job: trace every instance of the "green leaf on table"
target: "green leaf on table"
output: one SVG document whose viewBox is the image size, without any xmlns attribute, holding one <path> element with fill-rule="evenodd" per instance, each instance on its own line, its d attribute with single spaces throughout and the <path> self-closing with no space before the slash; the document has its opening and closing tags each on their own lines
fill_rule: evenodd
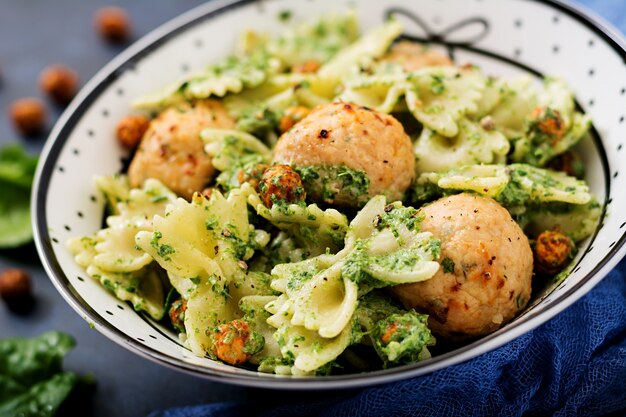
<svg viewBox="0 0 626 417">
<path fill-rule="evenodd" d="M 22 146 L 18 144 L 11 144 L 0 148 L 0 248 L 10 248 L 20 246 L 32 240 L 32 229 L 30 219 L 30 191 L 38 158 L 28 155 Z"/>
<path fill-rule="evenodd" d="M 73 373 L 63 371 L 62 366 L 63 357 L 75 346 L 74 339 L 69 335 L 58 332 L 48 332 L 34 339 L 13 338 L 0 340 L 0 416 L 13 417 L 43 417 L 54 416 L 59 407 L 71 392 L 79 381 L 79 377 Z"/>
</svg>

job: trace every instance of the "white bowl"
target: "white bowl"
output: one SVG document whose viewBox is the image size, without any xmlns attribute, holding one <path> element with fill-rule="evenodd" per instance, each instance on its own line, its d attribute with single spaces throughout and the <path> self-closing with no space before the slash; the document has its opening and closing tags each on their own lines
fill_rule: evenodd
<svg viewBox="0 0 626 417">
<path fill-rule="evenodd" d="M 367 386 L 422 375 L 462 362 L 500 346 L 547 321 L 585 294 L 607 274 L 625 254 L 626 211 L 616 209 L 626 206 L 626 194 L 614 191 L 626 188 L 626 172 L 620 172 L 620 167 L 626 166 L 626 150 L 621 146 L 626 137 L 626 90 L 625 41 L 608 24 L 576 7 L 556 1 L 486 0 L 357 1 L 331 0 L 274 0 L 261 2 L 221 0 L 209 2 L 165 24 L 136 43 L 101 70 L 86 86 L 63 115 L 53 130 L 43 152 L 36 178 L 32 203 L 36 245 L 45 268 L 60 293 L 81 316 L 113 341 L 157 363 L 211 379 L 243 385 L 289 389 L 323 389 Z M 586 180 L 605 209 L 604 219 L 594 236 L 585 242 L 570 276 L 555 288 L 547 288 L 524 313 L 498 331 L 460 348 L 425 361 L 391 369 L 352 375 L 300 378 L 269 375 L 230 366 L 195 356 L 181 345 L 174 333 L 135 311 L 88 277 L 65 247 L 66 240 L 72 236 L 92 234 L 101 227 L 105 200 L 94 191 L 92 176 L 120 172 L 126 153 L 114 141 L 115 122 L 130 113 L 130 100 L 158 88 L 229 53 L 239 32 L 246 27 L 273 31 L 279 25 L 277 15 L 284 10 L 292 10 L 292 20 L 304 20 L 331 10 L 341 10 L 354 5 L 363 28 L 381 23 L 389 13 L 395 13 L 405 24 L 407 35 L 446 46 L 458 61 L 477 63 L 487 73 L 511 76 L 523 73 L 560 75 L 572 86 L 581 108 L 593 117 L 593 137 L 582 144 L 587 172 Z"/>
</svg>

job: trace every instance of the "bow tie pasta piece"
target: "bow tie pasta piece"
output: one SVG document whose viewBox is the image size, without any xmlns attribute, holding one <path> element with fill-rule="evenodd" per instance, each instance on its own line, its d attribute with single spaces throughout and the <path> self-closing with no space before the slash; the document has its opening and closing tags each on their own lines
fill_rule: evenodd
<svg viewBox="0 0 626 417">
<path fill-rule="evenodd" d="M 119 215 L 107 217 L 107 227 L 99 231 L 92 237 L 78 237 L 70 239 L 67 244 L 76 261 L 87 270 L 88 275 L 100 281 L 102 285 L 112 290 L 119 299 L 133 303 L 135 309 L 145 311 L 158 321 L 163 315 L 164 290 L 162 282 L 152 266 L 153 257 L 135 246 L 135 235 L 140 232 L 152 230 L 152 216 L 165 212 L 165 205 L 175 200 L 175 195 L 155 179 L 146 181 L 142 189 L 126 190 L 126 177 L 115 175 L 95 179 L 98 186 L 105 191 L 108 200 L 115 202 L 115 211 Z"/>
<path fill-rule="evenodd" d="M 307 206 L 299 204 L 275 204 L 270 208 L 265 206 L 258 195 L 247 183 L 241 187 L 242 192 L 248 193 L 248 203 L 255 209 L 256 213 L 267 220 L 279 229 L 294 237 L 298 244 L 307 249 L 311 257 L 324 253 L 326 250 L 335 251 L 341 247 L 348 225 L 346 216 L 335 209 L 322 210 L 315 203 Z"/>
<path fill-rule="evenodd" d="M 265 343 L 263 349 L 259 352 L 251 357 L 250 362 L 257 365 L 263 358 L 272 357 L 281 357 L 280 347 L 273 336 L 276 329 L 267 323 L 267 319 L 270 317 L 270 313 L 265 309 L 266 305 L 276 300 L 278 296 L 272 295 L 250 295 L 241 298 L 239 304 L 239 308 L 243 313 L 242 320 L 246 321 L 252 329 L 264 338 Z"/>
<path fill-rule="evenodd" d="M 411 87 L 405 93 L 406 102 L 411 113 L 425 126 L 443 136 L 450 137 L 456 136 L 459 132 L 458 122 L 465 114 L 475 112 L 479 101 L 486 86 L 486 77 L 475 67 L 434 67 L 421 70 L 410 75 Z"/>
<path fill-rule="evenodd" d="M 386 52 L 390 44 L 403 32 L 403 25 L 398 21 L 394 20 L 390 20 L 382 25 L 373 29 L 355 42 L 337 53 L 334 58 L 320 68 L 317 73 L 320 77 L 339 80 L 346 76 L 346 74 L 353 74 L 357 72 L 361 65 L 366 65 L 371 63 L 373 59 L 381 56 Z"/>
<path fill-rule="evenodd" d="M 270 55 L 279 59 L 285 67 L 294 72 L 304 72 L 313 71 L 331 59 L 340 51 L 356 40 L 359 34 L 358 22 L 354 12 L 343 14 L 330 13 L 314 22 L 306 22 L 285 31 L 280 36 L 269 39 L 265 42 L 240 42 L 240 50 L 249 53 L 260 47 L 266 49 Z M 250 32 L 243 35 L 250 41 L 259 36 L 250 37 Z"/>
<path fill-rule="evenodd" d="M 212 157 L 212 163 L 214 167 L 221 171 L 226 171 L 231 169 L 240 167 L 247 162 L 251 157 L 259 163 L 268 163 L 271 159 L 271 152 L 265 145 L 252 135 L 237 130 L 219 129 L 204 129 L 200 135 L 205 144 L 205 152 Z"/>
<path fill-rule="evenodd" d="M 429 233 L 420 232 L 421 219 L 417 215 L 417 210 L 397 203 L 387 205 L 382 195 L 372 199 L 357 215 L 350 225 L 344 249 L 334 255 L 327 254 L 296 263 L 277 265 L 272 271 L 272 288 L 283 293 L 277 300 L 266 307 L 273 315 L 266 322 L 279 329 L 276 337 L 284 339 L 289 352 L 293 352 L 291 338 L 302 337 L 310 338 L 314 336 L 326 340 L 346 338 L 346 329 L 351 328 L 359 296 L 377 288 L 404 283 L 423 281 L 433 276 L 439 268 L 438 258 L 440 247 L 439 242 Z M 296 360 L 295 367 L 304 370 L 311 370 L 304 365 Z M 319 365 L 316 358 L 311 357 L 305 360 Z"/>
<path fill-rule="evenodd" d="M 414 151 L 416 158 L 416 172 L 443 172 L 461 166 L 475 164 L 488 164 L 500 162 L 505 162 L 510 146 L 509 142 L 503 134 L 496 130 L 486 129 L 479 123 L 463 118 L 456 122 L 459 130 L 457 135 L 453 137 L 448 137 L 438 134 L 434 131 L 425 127 L 414 145 Z"/>
<path fill-rule="evenodd" d="M 77 263 L 84 268 L 90 277 L 99 281 L 101 285 L 113 292 L 118 299 L 131 302 L 137 311 L 144 311 L 156 320 L 160 320 L 164 314 L 164 298 L 163 279 L 160 275 L 160 271 L 155 268 L 152 263 L 131 271 L 116 272 L 102 269 L 95 264 L 95 258 L 100 255 L 96 249 L 97 238 L 87 237 L 69 239 L 66 246 L 74 256 Z"/>
<path fill-rule="evenodd" d="M 114 174 L 112 175 L 94 177 L 94 183 L 96 187 L 104 196 L 107 203 L 107 210 L 112 214 L 119 214 L 118 203 L 123 202 L 128 200 L 130 193 L 130 184 L 127 176 L 120 174 Z"/>
<path fill-rule="evenodd" d="M 506 207 L 523 206 L 531 204 L 552 203 L 562 203 L 578 205 L 588 204 L 592 200 L 588 186 L 583 180 L 579 180 L 562 172 L 539 168 L 524 164 L 512 164 L 507 166 L 499 165 L 475 165 L 467 166 L 441 173 L 422 173 L 416 181 L 416 195 L 425 197 L 422 201 L 436 197 L 463 191 L 472 191 L 494 198 Z"/>
<path fill-rule="evenodd" d="M 184 78 L 165 87 L 158 91 L 143 96 L 133 101 L 132 106 L 139 109 L 160 109 L 194 99 L 204 99 L 215 96 L 222 97 L 228 93 L 237 93 L 247 88 L 257 87 L 266 81 L 269 76 L 279 71 L 281 65 L 280 61 L 270 56 L 266 51 L 261 50 L 249 56 L 230 56 L 210 66 L 205 70 Z"/>
<path fill-rule="evenodd" d="M 526 117 L 526 129 L 525 134 L 514 140 L 514 151 L 511 158 L 514 162 L 521 162 L 537 166 L 544 166 L 553 158 L 566 152 L 579 142 L 587 133 L 591 125 L 591 120 L 590 116 L 575 111 L 574 97 L 572 92 L 563 80 L 556 78 L 545 78 L 544 87 L 537 107 L 532 110 Z"/>
<path fill-rule="evenodd" d="M 322 338 L 316 331 L 312 331 L 300 326 L 291 325 L 291 315 L 282 313 L 286 310 L 284 304 L 290 302 L 282 296 L 264 307 L 273 315 L 266 321 L 277 329 L 273 336 L 277 342 L 285 363 L 293 363 L 288 373 L 295 375 L 310 375 L 320 371 L 324 366 L 333 362 L 352 342 L 354 331 L 353 323 L 349 323 L 335 338 Z"/>
<path fill-rule="evenodd" d="M 588 185 L 583 181 L 559 172 L 523 164 L 506 165 L 472 165 L 455 169 L 442 173 L 424 173 L 419 176 L 414 187 L 414 198 L 418 201 L 429 201 L 442 196 L 470 191 L 493 198 L 510 211 L 513 217 L 530 236 L 535 236 L 545 230 L 558 229 L 578 242 L 591 235 L 595 229 L 602 212 L 601 205 L 590 195 Z"/>
<path fill-rule="evenodd" d="M 532 81 L 529 76 L 523 76 L 509 81 L 497 80 L 491 82 L 491 86 L 486 89 L 487 93 L 484 97 L 492 93 L 492 88 L 496 87 L 500 94 L 499 100 L 488 114 L 495 128 L 503 133 L 510 139 L 516 138 L 522 136 L 526 129 L 526 118 L 537 105 L 538 100 L 536 88 L 533 88 Z M 490 105 L 483 103 L 484 108 L 492 107 Z"/>
</svg>

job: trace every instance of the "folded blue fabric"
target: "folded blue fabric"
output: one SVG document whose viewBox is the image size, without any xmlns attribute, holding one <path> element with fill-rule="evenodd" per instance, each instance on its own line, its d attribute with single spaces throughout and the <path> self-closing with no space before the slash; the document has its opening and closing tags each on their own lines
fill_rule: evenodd
<svg viewBox="0 0 626 417">
<path fill-rule="evenodd" d="M 154 413 L 149 417 L 176 417 L 287 416 L 497 416 L 545 415 L 572 416 L 626 415 L 626 261 L 622 261 L 601 283 L 582 299 L 547 323 L 500 348 L 465 363 L 442 370 L 426 376 L 358 391 L 304 395 L 264 392 L 265 400 L 246 404 L 222 403 L 174 409 Z M 619 28 L 626 32 L 626 3 L 620 0 L 581 0 L 582 4 L 608 18 Z M 292 398 L 289 404 L 284 404 L 285 398 Z"/>
<path fill-rule="evenodd" d="M 626 264 L 625 260 L 586 296 L 552 320 L 502 347 L 465 363 L 436 372 L 430 375 L 355 392 L 319 395 L 314 399 L 304 400 L 261 412 L 272 398 L 283 399 L 287 396 L 271 392 L 265 393 L 268 401 L 261 404 L 216 404 L 183 408 L 154 413 L 150 417 L 225 417 L 246 415 L 283 416 L 481 416 L 489 415 L 504 416 L 539 415 L 570 416 L 578 415 L 595 416 L 626 411 Z"/>
</svg>

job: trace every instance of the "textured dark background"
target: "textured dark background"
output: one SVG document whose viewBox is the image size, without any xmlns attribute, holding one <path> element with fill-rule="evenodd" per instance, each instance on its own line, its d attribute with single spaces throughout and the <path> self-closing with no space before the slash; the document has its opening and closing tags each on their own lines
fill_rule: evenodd
<svg viewBox="0 0 626 417">
<path fill-rule="evenodd" d="M 68 332 L 77 339 L 77 347 L 67 357 L 66 368 L 82 374 L 93 374 L 97 382 L 97 387 L 92 399 L 90 415 L 99 416 L 133 417 L 146 415 L 150 411 L 174 406 L 233 400 L 246 400 L 257 391 L 210 382 L 159 366 L 124 349 L 94 330 L 72 310 L 55 289 L 41 267 L 34 245 L 12 251 L 0 251 L 0 270 L 10 266 L 26 268 L 32 275 L 37 302 L 36 308 L 31 314 L 21 317 L 11 314 L 0 304 L 0 337 L 35 336 L 52 329 Z M 93 15 L 98 8 L 105 5 L 118 4 L 128 11 L 133 21 L 133 41 L 147 33 L 162 23 L 204 2 L 197 0 L 136 0 L 115 2 L 67 0 L 1 0 L 0 8 L 0 144 L 16 141 L 25 144 L 32 153 L 39 153 L 45 141 L 45 135 L 33 138 L 19 138 L 8 121 L 7 114 L 10 103 L 17 98 L 32 96 L 44 99 L 38 88 L 39 73 L 45 66 L 55 63 L 63 63 L 79 72 L 82 85 L 127 45 L 114 46 L 102 41 L 93 28 Z M 62 110 L 46 101 L 49 112 L 49 129 Z"/>
<path fill-rule="evenodd" d="M 83 415 L 127 417 L 144 416 L 150 411 L 176 406 L 208 403 L 220 401 L 251 401 L 265 405 L 283 403 L 317 395 L 309 394 L 283 393 L 241 388 L 207 381 L 164 368 L 125 350 L 90 328 L 66 303 L 53 287 L 42 268 L 33 245 L 18 250 L 0 251 L 0 270 L 9 267 L 24 267 L 32 274 L 37 304 L 34 312 L 25 316 L 14 316 L 0 304 L 0 338 L 18 336 L 35 336 L 52 329 L 68 332 L 77 339 L 77 347 L 67 358 L 66 367 L 81 374 L 93 374 L 98 386 Z M 0 0 L 0 144 L 18 141 L 26 145 L 32 153 L 39 153 L 47 135 L 25 139 L 17 136 L 7 118 L 8 107 L 13 100 L 27 96 L 42 97 L 37 84 L 40 71 L 49 64 L 64 63 L 79 72 L 82 85 L 126 46 L 112 46 L 102 41 L 93 29 L 93 14 L 101 6 L 119 4 L 129 12 L 133 21 L 133 40 L 139 38 L 162 23 L 204 2 L 199 0 L 138 0 L 116 1 L 88 0 Z M 585 0 L 585 4 L 619 25 L 626 19 L 626 2 L 622 0 Z M 48 102 L 50 128 L 62 110 Z M 333 396 L 329 393 L 318 396 Z"/>
</svg>

